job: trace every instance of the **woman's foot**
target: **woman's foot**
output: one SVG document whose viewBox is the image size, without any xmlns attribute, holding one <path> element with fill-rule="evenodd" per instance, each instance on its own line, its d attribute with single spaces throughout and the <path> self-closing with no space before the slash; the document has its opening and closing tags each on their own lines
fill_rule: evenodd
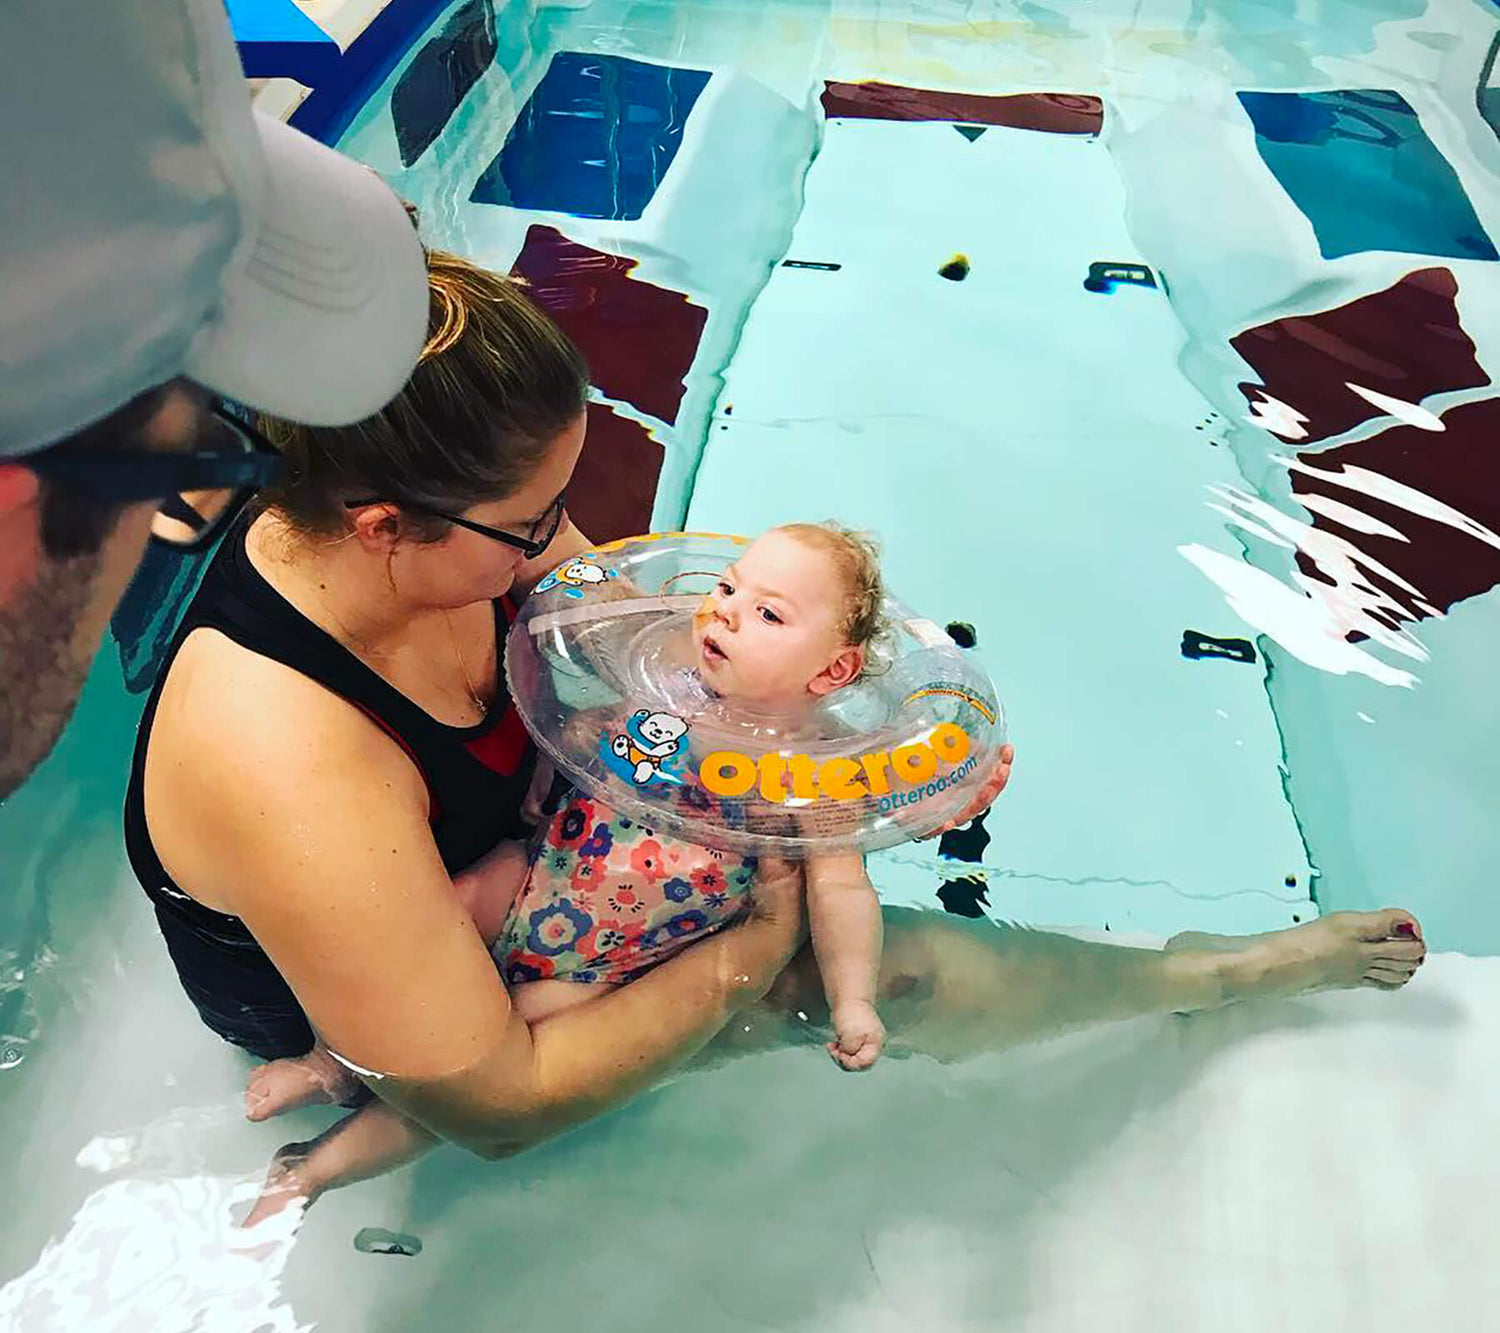
<svg viewBox="0 0 1500 1333">
<path fill-rule="evenodd" d="M 312 1143 L 294 1143 L 283 1146 L 275 1155 L 258 1199 L 241 1224 L 241 1228 L 248 1229 L 294 1205 L 310 1206 L 321 1190 L 307 1177 L 306 1164 Z"/>
<path fill-rule="evenodd" d="M 303 1057 L 276 1060 L 251 1070 L 245 1094 L 246 1117 L 252 1121 L 260 1121 L 289 1110 L 308 1105 L 344 1103 L 358 1091 L 359 1080 L 320 1046 Z"/>
<path fill-rule="evenodd" d="M 1225 1000 L 1296 995 L 1312 991 L 1366 986 L 1395 991 L 1409 982 L 1425 958 L 1426 948 L 1417 919 L 1404 910 L 1388 909 L 1371 913 L 1336 912 L 1304 925 L 1259 935 L 1228 936 L 1189 931 L 1173 937 L 1165 946 L 1170 953 L 1213 956 Z"/>
</svg>

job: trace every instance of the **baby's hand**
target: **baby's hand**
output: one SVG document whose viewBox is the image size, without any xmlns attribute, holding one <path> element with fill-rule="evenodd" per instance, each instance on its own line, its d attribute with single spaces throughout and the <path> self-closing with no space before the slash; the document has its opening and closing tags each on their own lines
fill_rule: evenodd
<svg viewBox="0 0 1500 1333">
<path fill-rule="evenodd" d="M 833 1059 L 845 1070 L 858 1071 L 870 1068 L 881 1054 L 886 1036 L 886 1031 L 873 1005 L 867 1002 L 857 1002 L 842 1006 L 832 1012 L 832 1022 L 837 1036 L 836 1040 L 827 1044 L 827 1048 Z"/>
</svg>

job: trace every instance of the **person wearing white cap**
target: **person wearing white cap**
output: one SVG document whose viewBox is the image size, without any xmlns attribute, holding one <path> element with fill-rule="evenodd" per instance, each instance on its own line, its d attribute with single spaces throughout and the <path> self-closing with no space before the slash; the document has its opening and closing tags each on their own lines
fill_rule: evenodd
<svg viewBox="0 0 1500 1333">
<path fill-rule="evenodd" d="M 105 624 L 152 534 L 173 544 L 203 546 L 217 535 L 244 495 L 275 478 L 280 459 L 272 448 L 218 404 L 222 398 L 317 426 L 359 421 L 382 407 L 406 382 L 425 337 L 428 301 L 423 252 L 403 205 L 371 171 L 253 110 L 221 0 L 6 0 L 0 9 L 0 153 L 8 181 L 0 196 L 0 800 L 12 792 L 50 750 L 72 710 Z"/>
</svg>

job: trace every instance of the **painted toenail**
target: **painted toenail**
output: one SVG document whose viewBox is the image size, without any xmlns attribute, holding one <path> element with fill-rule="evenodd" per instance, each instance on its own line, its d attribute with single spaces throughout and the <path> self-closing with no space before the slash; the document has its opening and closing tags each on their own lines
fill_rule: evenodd
<svg viewBox="0 0 1500 1333">
<path fill-rule="evenodd" d="M 1409 922 L 1401 922 L 1396 925 L 1395 930 L 1395 934 L 1410 937 L 1415 937 L 1416 933 L 1414 925 Z"/>
</svg>

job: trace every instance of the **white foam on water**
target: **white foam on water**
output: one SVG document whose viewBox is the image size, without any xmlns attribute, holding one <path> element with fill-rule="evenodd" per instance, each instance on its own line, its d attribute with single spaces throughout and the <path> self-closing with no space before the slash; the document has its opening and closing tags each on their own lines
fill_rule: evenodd
<svg viewBox="0 0 1500 1333">
<path fill-rule="evenodd" d="M 1422 591 L 1394 571 L 1343 538 L 1285 514 L 1272 505 L 1237 488 L 1210 488 L 1228 499 L 1232 505 L 1289 539 L 1295 549 L 1310 557 L 1330 582 L 1326 583 L 1295 571 L 1290 575 L 1294 584 L 1323 599 L 1348 630 L 1356 630 L 1408 656 L 1425 661 L 1427 652 L 1410 634 L 1391 630 L 1368 614 L 1373 611 L 1384 617 L 1402 620 L 1409 618 L 1399 603 L 1371 586 L 1365 571 L 1375 574 L 1417 598 Z"/>
<path fill-rule="evenodd" d="M 1355 632 L 1384 648 L 1419 662 L 1428 660 L 1427 649 L 1405 629 L 1393 629 L 1388 621 L 1409 621 L 1411 612 L 1372 583 L 1372 574 L 1407 593 L 1426 613 L 1438 615 L 1413 584 L 1344 538 L 1285 513 L 1260 498 L 1232 485 L 1210 486 L 1209 507 L 1229 518 L 1237 529 L 1310 557 L 1322 577 L 1314 578 L 1293 567 L 1285 582 L 1267 572 L 1194 543 L 1177 549 L 1225 592 L 1235 612 L 1304 662 L 1335 674 L 1360 673 L 1380 682 L 1409 688 L 1417 682 L 1411 673 L 1387 665 L 1346 637 Z M 1325 514 L 1358 531 L 1406 538 L 1385 523 L 1340 502 L 1299 496 L 1309 509 Z M 1311 472 L 1297 460 L 1277 457 L 1282 465 Z M 1363 476 L 1355 478 L 1373 495 L 1380 487 Z"/>
<path fill-rule="evenodd" d="M 1371 574 L 1409 594 L 1413 607 L 1434 620 L 1444 614 L 1422 595 L 1422 590 L 1344 538 L 1287 515 L 1265 501 L 1233 486 L 1212 486 L 1209 507 L 1229 518 L 1238 529 L 1283 548 L 1291 546 L 1313 560 L 1323 578 L 1312 578 L 1294 568 L 1284 582 L 1265 572 L 1192 543 L 1178 550 L 1224 591 L 1236 612 L 1304 662 L 1335 674 L 1360 673 L 1380 682 L 1411 688 L 1417 677 L 1386 664 L 1345 637 L 1357 632 L 1377 645 L 1417 661 L 1427 661 L 1427 649 L 1405 629 L 1393 629 L 1388 622 L 1410 620 L 1410 611 L 1373 585 Z M 1457 509 L 1413 487 L 1367 469 L 1345 464 L 1334 470 L 1314 467 L 1293 456 L 1276 455 L 1270 460 L 1288 470 L 1333 483 L 1462 532 L 1500 551 L 1500 535 Z M 1322 495 L 1299 495 L 1295 498 L 1310 512 L 1332 519 L 1353 531 L 1409 542 L 1401 531 L 1351 505 Z M 1414 425 L 1432 413 L 1364 390 L 1365 396 Z"/>
<path fill-rule="evenodd" d="M 64 1236 L 50 1240 L 33 1266 L 0 1289 L 0 1328 L 51 1333 L 310 1333 L 313 1325 L 299 1323 L 281 1295 L 281 1279 L 304 1209 L 291 1206 L 247 1232 L 235 1226 L 233 1211 L 257 1197 L 259 1183 L 242 1177 L 192 1176 L 170 1178 L 128 1178 L 109 1181 L 85 1199 Z M 129 1144 L 100 1139 L 79 1156 L 96 1168 L 119 1159 Z"/>
<path fill-rule="evenodd" d="M 1440 418 L 1421 406 L 1371 390 L 1352 382 L 1345 382 L 1347 387 L 1362 398 L 1408 425 L 1427 431 L 1440 432 L 1446 429 Z"/>
<path fill-rule="evenodd" d="M 1299 494 L 1296 499 L 1308 511 L 1320 514 L 1353 530 L 1373 535 L 1378 535 L 1408 543 L 1411 539 L 1391 526 L 1345 503 L 1315 493 Z"/>
<path fill-rule="evenodd" d="M 1455 528 L 1500 550 L 1500 536 L 1467 515 L 1419 490 L 1367 469 L 1344 464 L 1336 470 L 1311 467 L 1299 459 L 1283 456 L 1274 456 L 1270 460 L 1288 469 L 1347 487 L 1429 519 Z"/>
<path fill-rule="evenodd" d="M 1218 503 L 1210 503 L 1208 507 L 1228 517 L 1236 526 L 1270 544 L 1280 546 L 1287 549 L 1295 549 L 1294 544 L 1265 527 L 1237 513 L 1232 509 Z"/>
<path fill-rule="evenodd" d="M 1179 552 L 1222 589 L 1232 609 L 1245 621 L 1274 640 L 1305 663 L 1336 675 L 1360 674 L 1384 684 L 1412 687 L 1417 679 L 1409 673 L 1390 666 L 1343 638 L 1346 631 L 1322 601 L 1294 590 L 1270 574 L 1242 561 L 1194 543 L 1178 547 Z"/>
<path fill-rule="evenodd" d="M 1249 404 L 1248 421 L 1284 439 L 1297 440 L 1306 438 L 1308 434 L 1304 424 L 1310 419 L 1292 407 L 1261 391 L 1260 399 Z"/>
</svg>

